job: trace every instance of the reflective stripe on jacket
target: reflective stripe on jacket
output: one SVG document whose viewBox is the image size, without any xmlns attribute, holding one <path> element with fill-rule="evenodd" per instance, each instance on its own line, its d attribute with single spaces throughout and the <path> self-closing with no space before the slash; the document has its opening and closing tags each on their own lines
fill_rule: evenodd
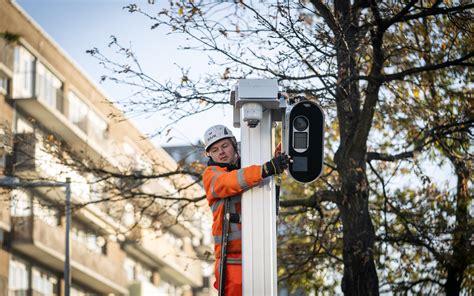
<svg viewBox="0 0 474 296">
<path fill-rule="evenodd" d="M 230 198 L 229 203 L 231 213 L 241 213 L 241 193 L 246 190 L 256 185 L 262 181 L 261 173 L 262 167 L 259 165 L 254 165 L 244 168 L 233 168 L 227 165 L 217 164 L 210 161 L 209 165 L 205 170 L 203 174 L 203 183 L 209 205 L 213 213 L 213 219 L 212 234 L 214 238 L 215 245 L 214 249 L 216 258 L 220 258 L 222 227 L 224 211 L 224 198 Z M 241 224 L 230 223 L 229 240 L 227 250 L 227 254 L 241 254 Z"/>
</svg>

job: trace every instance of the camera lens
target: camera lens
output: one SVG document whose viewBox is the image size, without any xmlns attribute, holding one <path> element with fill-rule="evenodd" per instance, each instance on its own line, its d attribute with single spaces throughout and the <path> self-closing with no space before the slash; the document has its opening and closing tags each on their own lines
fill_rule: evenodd
<svg viewBox="0 0 474 296">
<path fill-rule="evenodd" d="M 294 119 L 294 125 L 293 123 L 294 128 L 298 131 L 303 131 L 307 129 L 308 125 L 308 119 L 303 116 L 299 116 Z"/>
</svg>

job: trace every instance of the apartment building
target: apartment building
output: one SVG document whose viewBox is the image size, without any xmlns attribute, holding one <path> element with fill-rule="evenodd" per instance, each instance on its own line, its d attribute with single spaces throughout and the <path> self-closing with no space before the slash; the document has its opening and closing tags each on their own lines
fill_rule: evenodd
<svg viewBox="0 0 474 296">
<path fill-rule="evenodd" d="M 71 181 L 72 219 L 70 226 L 70 266 L 72 277 L 71 295 L 206 295 L 210 294 L 211 260 L 210 213 L 204 202 L 187 207 L 180 201 L 204 195 L 202 188 L 189 177 L 181 175 L 152 179 L 138 178 L 143 175 L 158 175 L 175 170 L 178 164 L 164 150 L 155 146 L 118 110 L 109 101 L 107 97 L 37 24 L 12 0 L 0 0 L 0 179 L 12 178 L 24 185 L 13 188 L 0 187 L 0 295 L 65 295 L 64 277 L 66 246 L 65 192 L 63 187 L 41 186 L 28 186 L 38 181 L 63 182 L 69 177 Z"/>
</svg>

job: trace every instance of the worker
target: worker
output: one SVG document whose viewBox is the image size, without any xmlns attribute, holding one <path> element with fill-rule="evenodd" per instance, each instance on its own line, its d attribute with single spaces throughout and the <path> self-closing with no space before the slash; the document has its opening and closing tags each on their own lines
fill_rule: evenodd
<svg viewBox="0 0 474 296">
<path fill-rule="evenodd" d="M 222 233 L 224 217 L 224 203 L 227 198 L 229 212 L 240 215 L 241 211 L 241 194 L 246 190 L 261 183 L 266 177 L 281 173 L 287 168 L 289 160 L 288 156 L 280 153 L 270 160 L 262 165 L 251 165 L 244 168 L 240 168 L 240 158 L 236 140 L 229 128 L 222 125 L 215 125 L 206 130 L 204 137 L 204 141 L 206 154 L 209 158 L 208 165 L 203 174 L 203 182 L 208 202 L 213 214 L 212 234 L 214 238 L 215 245 L 214 249 L 216 258 L 215 267 L 215 273 L 216 281 L 213 286 L 219 290 L 219 269 L 221 258 Z M 226 296 L 242 295 L 242 269 L 241 260 L 242 256 L 241 237 L 241 224 L 232 222 L 229 227 L 226 257 L 224 291 Z"/>
</svg>

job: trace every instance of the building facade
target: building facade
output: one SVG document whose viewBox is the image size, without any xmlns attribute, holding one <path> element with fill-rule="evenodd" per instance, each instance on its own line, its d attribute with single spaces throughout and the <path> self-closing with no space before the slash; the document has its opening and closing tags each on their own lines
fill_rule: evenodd
<svg viewBox="0 0 474 296">
<path fill-rule="evenodd" d="M 179 175 L 162 178 L 141 178 L 145 175 L 159 176 L 177 169 L 177 163 L 161 147 L 156 147 L 111 104 L 107 97 L 58 46 L 14 1 L 0 0 L 0 179 L 13 178 L 25 186 L 0 188 L 0 295 L 64 295 L 66 217 L 64 207 L 65 193 L 62 187 L 30 187 L 26 185 L 39 181 L 64 182 L 67 177 L 71 179 L 72 221 L 70 225 L 72 290 L 70 295 L 212 295 L 210 286 L 212 253 L 210 232 L 211 218 L 205 202 L 189 204 L 181 201 L 205 195 L 202 188 L 187 176 Z"/>
</svg>

